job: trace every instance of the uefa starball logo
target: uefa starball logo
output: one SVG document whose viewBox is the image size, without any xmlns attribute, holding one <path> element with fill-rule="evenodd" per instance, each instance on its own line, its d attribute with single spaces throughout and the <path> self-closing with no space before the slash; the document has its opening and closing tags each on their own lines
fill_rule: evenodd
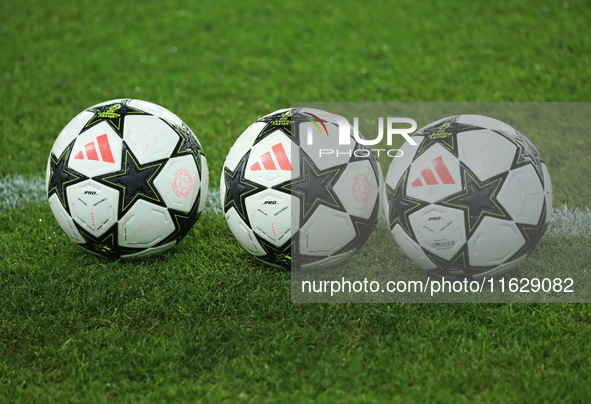
<svg viewBox="0 0 591 404">
<path fill-rule="evenodd" d="M 353 124 L 352 126 L 346 118 L 342 116 L 322 111 L 316 114 L 306 111 L 302 111 L 302 115 L 308 120 L 302 123 L 303 135 L 307 145 L 310 146 L 314 144 L 315 132 L 319 132 L 322 137 L 331 137 L 326 124 L 338 127 L 338 139 L 337 141 L 339 146 L 351 146 L 351 136 L 359 144 L 363 146 L 374 146 L 383 142 L 385 136 L 387 146 L 392 146 L 395 136 L 402 136 L 403 139 L 412 146 L 419 146 L 412 138 L 411 134 L 417 130 L 417 124 L 414 119 L 403 117 L 377 117 L 377 123 L 378 127 L 377 131 L 377 135 L 374 139 L 369 139 L 361 135 L 359 129 L 359 117 L 353 117 Z M 338 156 L 343 153 L 347 153 L 351 156 L 360 157 L 367 157 L 371 151 L 365 148 L 357 148 L 354 150 L 343 151 L 336 148 L 318 148 L 319 157 L 333 155 Z M 390 158 L 402 157 L 403 151 L 399 149 L 384 149 L 375 147 L 371 149 L 378 158 L 383 153 L 387 154 Z M 334 138 L 335 133 L 331 134 Z"/>
</svg>

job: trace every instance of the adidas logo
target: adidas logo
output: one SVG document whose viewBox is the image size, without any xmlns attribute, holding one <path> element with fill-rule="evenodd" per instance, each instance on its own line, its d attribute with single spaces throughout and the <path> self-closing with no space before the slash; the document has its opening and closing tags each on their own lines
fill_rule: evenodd
<svg viewBox="0 0 591 404">
<path fill-rule="evenodd" d="M 81 160 L 87 159 L 87 160 L 108 162 L 109 163 L 115 163 L 110 146 L 107 135 L 103 134 L 96 138 L 96 142 L 98 145 L 98 150 L 100 153 L 101 158 L 99 158 L 95 144 L 95 142 L 91 142 L 85 145 L 83 149 L 79 151 L 74 155 L 74 159 Z"/>
<path fill-rule="evenodd" d="M 437 178 L 431 169 L 431 167 L 427 167 L 421 171 L 421 176 L 420 176 L 411 182 L 412 187 L 419 187 L 424 185 L 423 180 L 426 185 L 455 184 L 455 182 L 452 176 L 444 162 L 441 156 L 440 156 L 432 160 L 431 163 L 441 182 L 439 182 Z"/>
<path fill-rule="evenodd" d="M 282 143 L 278 143 L 272 146 L 272 152 L 266 152 L 258 158 L 261 160 L 256 162 L 250 166 L 250 171 L 269 170 L 282 170 L 291 171 L 292 167 L 287 154 L 284 148 Z M 262 168 L 260 167 L 262 162 Z"/>
</svg>

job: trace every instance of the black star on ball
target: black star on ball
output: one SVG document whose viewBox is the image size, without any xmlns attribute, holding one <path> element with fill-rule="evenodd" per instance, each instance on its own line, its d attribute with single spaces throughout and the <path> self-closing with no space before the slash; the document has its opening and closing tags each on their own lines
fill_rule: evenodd
<svg viewBox="0 0 591 404">
<path fill-rule="evenodd" d="M 300 152 L 300 163 L 301 171 L 299 177 L 279 185 L 273 188 L 280 190 L 286 191 L 300 199 L 302 206 L 300 212 L 301 212 L 300 223 L 304 223 L 307 218 L 321 205 L 325 205 L 336 210 L 344 211 L 344 207 L 339 199 L 333 192 L 333 187 L 340 176 L 346 165 L 335 166 L 321 171 L 308 156 L 304 152 Z"/>
<path fill-rule="evenodd" d="M 248 160 L 250 154 L 250 150 L 242 158 L 235 169 L 236 170 L 231 170 L 226 167 L 225 166 L 223 175 L 226 187 L 224 210 L 226 213 L 232 206 L 249 227 L 250 225 L 246 212 L 245 199 L 250 196 L 267 188 L 245 178 L 246 163 Z"/>
<path fill-rule="evenodd" d="M 455 254 L 450 260 L 446 260 L 433 254 L 429 251 L 423 250 L 431 261 L 437 266 L 437 269 L 430 270 L 429 273 L 437 276 L 444 277 L 448 276 L 462 278 L 467 275 L 466 268 L 468 267 L 467 250 L 463 248 Z"/>
<path fill-rule="evenodd" d="M 543 210 L 539 218 L 537 223 L 535 225 L 531 225 L 516 223 L 517 226 L 525 240 L 525 243 L 519 251 L 515 253 L 511 260 L 518 258 L 525 254 L 527 254 L 534 250 L 541 240 L 545 233 L 546 229 L 546 222 L 547 208 L 544 200 L 544 205 Z"/>
<path fill-rule="evenodd" d="M 428 204 L 410 197 L 406 193 L 408 174 L 410 169 L 409 167 L 399 180 L 394 190 L 386 183 L 386 199 L 388 204 L 389 214 L 389 228 L 393 229 L 396 224 L 399 224 L 404 231 L 411 237 L 415 239 L 414 233 L 409 222 L 409 216 L 410 214 Z"/>
<path fill-rule="evenodd" d="M 49 179 L 47 196 L 48 198 L 55 194 L 57 195 L 64 208 L 69 212 L 67 201 L 66 187 L 70 185 L 85 179 L 82 174 L 80 174 L 68 168 L 67 164 L 74 142 L 72 142 L 62 153 L 57 159 L 53 152 L 50 156 L 50 179 Z"/>
<path fill-rule="evenodd" d="M 135 253 L 143 250 L 140 248 L 131 248 L 119 246 L 117 241 L 118 239 L 118 225 L 115 224 L 100 236 L 96 237 L 86 230 L 85 228 L 74 221 L 74 224 L 86 242 L 81 246 L 94 253 L 117 260 L 122 255 Z"/>
<path fill-rule="evenodd" d="M 425 151 L 434 144 L 439 144 L 451 152 L 454 156 L 458 157 L 458 146 L 457 135 L 462 132 L 473 130 L 482 128 L 473 125 L 456 122 L 457 117 L 452 118 L 442 122 L 435 126 L 427 128 L 420 132 L 416 133 L 416 135 L 422 135 L 426 137 L 424 139 L 420 144 L 414 159 L 415 160 Z"/>
<path fill-rule="evenodd" d="M 505 178 L 507 173 L 499 175 L 485 181 L 481 181 L 462 164 L 460 164 L 461 176 L 463 184 L 463 190 L 459 193 L 451 196 L 437 204 L 444 206 L 449 206 L 465 210 L 467 234 L 471 234 L 484 217 L 488 216 L 505 219 L 510 219 L 510 216 L 497 200 L 497 195 Z"/>
<path fill-rule="evenodd" d="M 273 133 L 279 131 L 290 137 L 295 141 L 296 140 L 293 136 L 292 127 L 292 111 L 290 110 L 285 112 L 273 115 L 259 119 L 259 122 L 263 122 L 267 124 L 260 132 L 257 136 L 253 143 L 255 145 Z"/>
<path fill-rule="evenodd" d="M 193 157 L 198 169 L 200 176 L 202 172 L 201 161 L 201 155 L 203 154 L 203 150 L 196 137 L 190 130 L 189 128 L 185 126 L 181 127 L 176 125 L 169 124 L 175 131 L 179 136 L 179 140 L 176 147 L 174 152 L 172 153 L 171 158 L 174 157 L 186 155 L 191 154 Z"/>
<path fill-rule="evenodd" d="M 515 157 L 511 168 L 514 169 L 529 164 L 531 164 L 536 171 L 538 177 L 543 184 L 544 180 L 544 176 L 541 163 L 542 164 L 543 161 L 539 152 L 531 142 L 522 134 L 518 132 L 517 135 L 510 139 L 519 147 Z"/>
<path fill-rule="evenodd" d="M 94 116 L 87 122 L 82 131 L 85 131 L 102 122 L 107 122 L 122 139 L 123 137 L 123 131 L 124 117 L 127 115 L 149 115 L 147 112 L 133 108 L 127 105 L 128 100 L 125 100 L 88 109 L 88 111 L 93 112 Z"/>
<path fill-rule="evenodd" d="M 343 247 L 336 252 L 335 255 L 349 251 L 352 249 L 362 247 L 369 238 L 373 232 L 377 224 L 379 208 L 379 203 L 376 203 L 370 217 L 367 219 L 350 215 L 351 220 L 353 224 L 353 228 L 355 229 L 355 237 Z"/>
<path fill-rule="evenodd" d="M 495 267 L 493 266 L 488 266 L 476 267 L 469 265 L 467 245 L 464 245 L 451 259 L 447 260 L 437 256 L 428 251 L 423 249 L 429 259 L 435 264 L 437 268 L 428 271 L 430 274 L 441 277 L 449 278 L 462 279 L 467 278 L 471 280 L 473 276 L 483 273 Z"/>
<path fill-rule="evenodd" d="M 200 212 L 198 212 L 198 208 L 201 198 L 201 189 L 197 198 L 190 212 L 187 213 L 168 208 L 173 222 L 175 229 L 161 244 L 165 244 L 171 241 L 179 241 L 185 237 L 200 217 Z"/>
<path fill-rule="evenodd" d="M 166 160 L 152 162 L 142 165 L 138 163 L 137 159 L 129 148 L 124 144 L 122 169 L 117 172 L 94 178 L 96 180 L 121 191 L 120 218 L 124 213 L 138 198 L 143 199 L 165 206 L 160 195 L 153 185 L 153 181 L 161 170 L 166 162 Z"/>
<path fill-rule="evenodd" d="M 279 266 L 285 269 L 290 269 L 292 265 L 292 251 L 295 250 L 294 246 L 294 242 L 292 239 L 288 239 L 283 245 L 278 247 L 270 243 L 259 237 L 256 237 L 259 243 L 266 253 L 266 255 L 258 258 L 265 260 L 263 261 L 274 264 Z"/>
</svg>

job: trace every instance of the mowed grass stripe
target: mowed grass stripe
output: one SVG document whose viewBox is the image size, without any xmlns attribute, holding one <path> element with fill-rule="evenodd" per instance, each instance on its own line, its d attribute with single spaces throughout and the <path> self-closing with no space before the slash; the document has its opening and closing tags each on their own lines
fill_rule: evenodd
<svg viewBox="0 0 591 404">
<path fill-rule="evenodd" d="M 0 179 L 0 208 L 9 209 L 28 203 L 37 203 L 45 200 L 45 180 L 40 177 L 35 177 L 28 179 L 18 176 L 11 176 Z M 559 236 L 574 235 L 576 236 L 581 235 L 591 238 L 591 210 L 589 207 L 579 208 L 570 208 L 565 204 L 561 206 L 553 208 L 553 217 L 546 234 Z M 209 188 L 204 212 L 218 215 L 222 213 L 220 204 L 221 200 L 220 193 L 218 188 Z"/>
<path fill-rule="evenodd" d="M 40 177 L 35 177 L 28 179 L 18 176 L 10 176 L 0 179 L 0 208 L 9 209 L 17 207 L 24 204 L 45 201 L 46 197 L 45 190 L 45 179 Z M 209 188 L 207 199 L 204 209 L 205 212 L 216 214 L 221 214 L 219 189 L 213 188 Z"/>
</svg>

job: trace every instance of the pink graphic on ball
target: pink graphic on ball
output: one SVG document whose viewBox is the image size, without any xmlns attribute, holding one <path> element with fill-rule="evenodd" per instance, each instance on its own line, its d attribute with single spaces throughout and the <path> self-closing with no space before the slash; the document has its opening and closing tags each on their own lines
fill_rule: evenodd
<svg viewBox="0 0 591 404">
<path fill-rule="evenodd" d="M 352 190 L 352 194 L 356 201 L 364 203 L 370 199 L 371 195 L 371 184 L 365 175 L 359 174 L 354 178 Z"/>
<path fill-rule="evenodd" d="M 186 169 L 181 169 L 176 172 L 172 185 L 173 192 L 180 197 L 187 197 L 190 193 L 193 187 L 193 178 Z"/>
</svg>

